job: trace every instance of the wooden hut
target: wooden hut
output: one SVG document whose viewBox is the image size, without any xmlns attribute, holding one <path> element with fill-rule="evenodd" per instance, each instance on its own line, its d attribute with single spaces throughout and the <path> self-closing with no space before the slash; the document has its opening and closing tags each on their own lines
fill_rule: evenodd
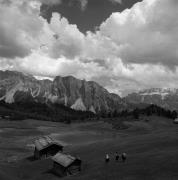
<svg viewBox="0 0 178 180">
<path fill-rule="evenodd" d="M 35 159 L 44 159 L 48 157 L 53 156 L 59 152 L 62 152 L 63 150 L 63 146 L 58 142 L 54 140 L 50 137 L 49 136 L 45 136 L 43 137 L 42 137 L 35 141 L 35 145 L 34 156 Z"/>
<path fill-rule="evenodd" d="M 60 153 L 58 153 L 52 158 L 53 162 L 53 172 L 59 176 L 64 177 L 62 176 L 72 175 L 76 174 L 81 171 L 81 165 L 82 161 L 79 158 L 71 156 L 71 155 Z"/>
</svg>

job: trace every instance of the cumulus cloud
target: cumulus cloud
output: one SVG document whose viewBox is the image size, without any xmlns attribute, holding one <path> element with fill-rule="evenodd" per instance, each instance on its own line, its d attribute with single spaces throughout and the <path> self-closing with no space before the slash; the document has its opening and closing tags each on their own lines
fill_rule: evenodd
<svg viewBox="0 0 178 180">
<path fill-rule="evenodd" d="M 48 47 L 49 47 L 49 52 L 52 58 L 57 58 L 61 56 L 64 56 L 68 58 L 75 58 L 75 57 L 80 55 L 83 49 L 82 49 L 84 41 L 84 36 L 78 29 L 76 25 L 71 25 L 66 18 L 62 17 L 57 13 L 53 13 L 50 24 L 49 25 L 50 29 L 53 31 L 55 36 L 53 37 L 56 37 Z"/>
<path fill-rule="evenodd" d="M 30 54 L 31 50 L 37 47 L 38 46 L 38 42 L 37 40 L 41 32 L 41 28 L 43 27 L 43 20 L 39 17 L 38 16 L 37 4 L 35 3 L 30 2 L 16 1 L 14 0 L 14 1 L 10 3 L 3 3 L 3 0 L 0 9 L 0 57 L 14 58 L 15 57 L 24 57 Z"/>
<path fill-rule="evenodd" d="M 111 38 L 113 42 L 114 42 L 120 47 L 117 53 L 123 60 L 129 63 L 160 63 L 168 66 L 172 66 L 177 65 L 178 54 L 177 52 L 178 46 L 177 42 L 178 38 L 178 27 L 177 23 L 178 9 L 178 5 L 177 1 L 173 0 L 143 0 L 145 1 L 136 4 L 130 9 L 125 10 L 121 13 L 113 13 L 106 21 L 102 23 L 100 29 L 103 36 L 107 36 Z"/>
<path fill-rule="evenodd" d="M 57 75 L 73 75 L 82 79 L 93 80 L 98 82 L 109 90 L 122 95 L 140 89 L 154 87 L 178 87 L 178 18 L 178 0 L 144 0 L 134 5 L 133 7 L 122 12 L 115 12 L 102 23 L 96 32 L 88 31 L 85 35 L 79 30 L 75 24 L 70 24 L 68 20 L 57 13 L 53 13 L 51 20 L 48 24 L 46 20 L 39 16 L 40 12 L 40 7 L 42 0 L 35 0 L 31 1 L 21 0 L 0 0 L 0 69 L 8 69 L 22 71 L 38 76 L 53 77 Z M 88 1 L 82 1 L 85 8 Z M 61 3 L 57 0 L 52 2 Z M 43 1 L 44 4 L 50 1 Z"/>
</svg>

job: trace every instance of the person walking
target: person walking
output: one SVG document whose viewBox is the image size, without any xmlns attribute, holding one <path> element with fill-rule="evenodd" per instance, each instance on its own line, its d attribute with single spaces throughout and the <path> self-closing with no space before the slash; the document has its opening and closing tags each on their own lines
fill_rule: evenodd
<svg viewBox="0 0 178 180">
<path fill-rule="evenodd" d="M 79 161 L 79 166 L 78 170 L 81 171 L 81 167 L 82 163 L 81 159 L 78 155 L 77 158 Z"/>
<path fill-rule="evenodd" d="M 115 154 L 115 161 L 118 161 L 119 159 L 119 155 L 117 151 Z"/>
<path fill-rule="evenodd" d="M 122 162 L 125 162 L 127 157 L 127 155 L 124 151 L 124 153 L 122 153 Z"/>
<path fill-rule="evenodd" d="M 110 160 L 110 158 L 108 154 L 107 153 L 105 157 L 105 161 L 107 164 Z"/>
</svg>

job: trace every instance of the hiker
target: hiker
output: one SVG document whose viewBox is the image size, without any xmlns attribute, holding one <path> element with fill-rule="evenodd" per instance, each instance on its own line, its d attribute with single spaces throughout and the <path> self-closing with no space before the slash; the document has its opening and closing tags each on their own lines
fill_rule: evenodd
<svg viewBox="0 0 178 180">
<path fill-rule="evenodd" d="M 110 160 L 110 159 L 108 154 L 107 153 L 105 157 L 105 161 L 107 164 Z"/>
<path fill-rule="evenodd" d="M 119 155 L 117 151 L 115 154 L 115 161 L 118 161 L 119 159 Z"/>
<path fill-rule="evenodd" d="M 126 153 L 122 153 L 122 162 L 125 162 L 127 157 L 127 154 Z"/>
<path fill-rule="evenodd" d="M 81 166 L 82 162 L 80 157 L 78 155 L 77 158 L 79 161 L 79 166 L 78 170 L 81 171 Z"/>
<path fill-rule="evenodd" d="M 79 169 L 78 167 L 79 171 L 81 171 L 81 162 L 79 165 Z"/>
</svg>

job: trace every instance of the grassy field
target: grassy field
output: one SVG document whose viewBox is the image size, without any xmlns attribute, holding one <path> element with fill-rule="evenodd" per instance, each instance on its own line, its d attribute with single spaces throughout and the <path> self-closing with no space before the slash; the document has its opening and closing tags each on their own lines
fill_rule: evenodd
<svg viewBox="0 0 178 180">
<path fill-rule="evenodd" d="M 82 172 L 78 175 L 62 178 L 65 180 L 134 180 L 178 180 L 178 125 L 173 124 L 171 120 L 157 117 L 150 117 L 150 119 L 138 121 L 126 121 L 124 122 L 128 129 L 114 130 L 110 124 L 102 122 L 97 122 L 77 123 L 68 125 L 60 123 L 33 120 L 17 121 L 0 121 L 0 180 L 56 180 L 60 178 L 51 173 L 52 163 L 51 159 L 39 161 L 31 161 L 29 157 L 33 155 L 33 143 L 36 138 L 42 135 L 50 135 L 61 142 L 65 146 L 64 151 L 72 154 L 80 156 L 83 161 Z M 128 160 L 124 163 L 114 161 L 114 154 L 117 150 L 119 153 L 126 152 L 128 155 Z M 112 160 L 106 165 L 104 161 L 105 153 L 109 154 Z"/>
</svg>

